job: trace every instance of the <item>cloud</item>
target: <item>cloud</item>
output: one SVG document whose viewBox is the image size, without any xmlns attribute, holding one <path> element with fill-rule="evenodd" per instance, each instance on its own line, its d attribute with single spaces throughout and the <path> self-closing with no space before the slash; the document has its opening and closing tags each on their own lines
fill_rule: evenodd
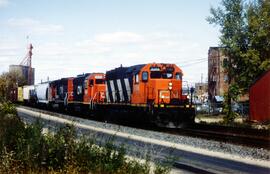
<svg viewBox="0 0 270 174">
<path fill-rule="evenodd" d="M 144 39 L 144 37 L 139 34 L 131 32 L 111 32 L 113 33 L 108 33 L 100 34 L 95 37 L 95 41 L 100 43 L 111 44 L 120 44 L 135 43 L 142 42 Z"/>
<path fill-rule="evenodd" d="M 49 42 L 47 43 L 43 43 L 39 45 L 34 46 L 33 54 L 35 55 L 35 52 L 37 55 L 44 56 L 48 56 L 48 59 L 51 56 L 56 56 L 72 54 L 72 50 L 70 45 L 66 43 L 53 42 Z"/>
<path fill-rule="evenodd" d="M 184 70 L 185 80 L 194 82 L 200 80 L 201 73 L 207 74 L 207 63 L 203 62 L 198 64 L 193 64 L 190 66 L 184 66 L 188 62 L 192 62 L 196 59 L 207 57 L 207 53 L 208 47 L 203 45 L 195 38 L 184 36 L 180 33 L 157 32 L 143 33 L 137 33 L 125 31 L 121 32 L 101 33 L 96 35 L 88 36 L 86 39 L 69 42 L 60 41 L 48 42 L 42 41 L 34 44 L 33 57 L 33 65 L 36 69 L 36 75 L 37 79 L 41 78 L 46 79 L 48 75 L 51 79 L 55 79 L 68 76 L 74 76 L 83 72 L 106 72 L 106 71 L 122 65 L 127 66 L 138 64 L 156 62 L 175 63 Z M 24 56 L 25 52 L 25 48 L 22 48 L 23 43 L 17 43 L 16 40 L 8 42 L 0 40 L 0 59 L 4 59 L 6 61 L 0 61 L 0 64 L 9 63 L 18 63 L 19 58 Z M 24 26 L 25 22 L 23 23 L 17 23 L 16 26 Z M 36 23 L 32 24 L 33 20 L 29 20 L 30 25 L 37 25 Z"/>
<path fill-rule="evenodd" d="M 110 46 L 102 43 L 97 42 L 93 40 L 84 40 L 76 43 L 75 44 L 74 48 L 73 48 L 76 53 L 81 54 L 100 54 L 109 52 L 113 49 Z"/>
<path fill-rule="evenodd" d="M 64 29 L 62 25 L 50 24 L 45 24 L 37 20 L 32 19 L 28 18 L 22 18 L 18 19 L 16 18 L 12 18 L 8 20 L 8 25 L 11 27 L 20 29 L 25 30 L 31 33 L 43 34 L 46 33 L 61 33 L 65 30 Z"/>
<path fill-rule="evenodd" d="M 3 7 L 7 6 L 9 3 L 9 1 L 7 0 L 0 0 L 0 8 Z"/>
</svg>

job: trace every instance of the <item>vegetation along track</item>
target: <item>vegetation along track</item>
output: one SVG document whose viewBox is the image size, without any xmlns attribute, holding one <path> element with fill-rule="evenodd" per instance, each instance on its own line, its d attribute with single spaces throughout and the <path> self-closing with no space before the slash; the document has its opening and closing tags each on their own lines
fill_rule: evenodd
<svg viewBox="0 0 270 174">
<path fill-rule="evenodd" d="M 270 149 L 270 134 L 269 130 L 262 130 L 249 128 L 239 127 L 224 126 L 220 125 L 202 124 L 194 123 L 196 124 L 189 125 L 182 128 L 162 128 L 147 124 L 139 124 L 125 123 L 121 125 L 123 125 L 131 127 L 167 133 L 170 134 L 185 136 L 201 138 L 211 140 L 220 141 L 220 142 L 236 144 L 250 147 Z M 41 109 L 20 106 L 25 108 L 42 112 L 57 116 L 58 113 L 53 112 Z M 84 118 L 86 116 L 81 116 Z"/>
</svg>

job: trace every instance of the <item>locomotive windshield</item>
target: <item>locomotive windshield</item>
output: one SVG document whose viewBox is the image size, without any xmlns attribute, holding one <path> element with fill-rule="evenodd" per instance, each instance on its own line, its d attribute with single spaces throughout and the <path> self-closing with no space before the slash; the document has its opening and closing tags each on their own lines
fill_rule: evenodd
<svg viewBox="0 0 270 174">
<path fill-rule="evenodd" d="M 169 72 L 154 71 L 150 73 L 150 77 L 153 79 L 162 79 L 160 78 L 165 79 L 172 79 L 173 77 L 173 73 Z"/>
<path fill-rule="evenodd" d="M 105 84 L 105 80 L 103 79 L 96 79 L 95 82 L 97 84 Z"/>
<path fill-rule="evenodd" d="M 162 78 L 165 79 L 171 79 L 173 76 L 174 75 L 170 72 L 164 72 L 166 73 L 162 73 Z"/>
<path fill-rule="evenodd" d="M 172 72 L 164 71 L 151 71 L 150 76 L 151 79 L 172 79 L 173 77 L 173 73 Z"/>
</svg>

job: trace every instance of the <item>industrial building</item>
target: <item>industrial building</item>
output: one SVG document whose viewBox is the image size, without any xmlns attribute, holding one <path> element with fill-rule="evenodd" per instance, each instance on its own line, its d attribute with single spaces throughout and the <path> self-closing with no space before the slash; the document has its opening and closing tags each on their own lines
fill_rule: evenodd
<svg viewBox="0 0 270 174">
<path fill-rule="evenodd" d="M 212 103 L 214 101 L 216 97 L 214 96 L 224 96 L 224 95 L 228 90 L 228 75 L 226 71 L 223 67 L 223 63 L 228 60 L 224 53 L 222 47 L 210 47 L 208 53 L 208 93 L 209 99 Z"/>
<path fill-rule="evenodd" d="M 33 85 L 35 81 L 35 69 L 31 67 L 31 69 L 29 66 L 21 65 L 10 65 L 9 68 L 9 72 L 14 72 L 14 71 L 18 73 L 20 77 L 21 76 L 24 77 L 25 81 L 26 79 L 27 85 Z"/>
<path fill-rule="evenodd" d="M 14 71 L 18 73 L 20 77 L 21 76 L 24 77 L 27 83 L 27 85 L 34 85 L 35 79 L 35 70 L 36 69 L 32 68 L 32 51 L 33 47 L 31 43 L 28 46 L 28 51 L 26 55 L 19 65 L 10 65 L 9 68 L 9 72 L 14 72 Z"/>
</svg>

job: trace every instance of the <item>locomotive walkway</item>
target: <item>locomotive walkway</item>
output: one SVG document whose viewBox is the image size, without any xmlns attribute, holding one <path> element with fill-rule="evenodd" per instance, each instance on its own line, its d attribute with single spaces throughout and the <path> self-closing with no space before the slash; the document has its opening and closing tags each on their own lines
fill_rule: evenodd
<svg viewBox="0 0 270 174">
<path fill-rule="evenodd" d="M 196 173 L 268 173 L 270 172 L 270 163 L 269 159 L 260 159 L 244 158 L 240 156 L 214 151 L 198 147 L 190 146 L 179 143 L 175 143 L 161 139 L 155 138 L 154 136 L 150 138 L 143 134 L 139 135 L 110 129 L 111 124 L 102 123 L 95 123 L 92 121 L 70 116 L 59 114 L 56 116 L 52 114 L 43 113 L 36 110 L 31 110 L 21 107 L 17 107 L 18 114 L 25 122 L 30 123 L 34 122 L 35 120 L 39 118 L 49 130 L 53 131 L 56 127 L 67 123 L 75 125 L 80 135 L 86 135 L 95 136 L 97 142 L 102 143 L 113 136 L 116 145 L 126 144 L 124 145 L 128 148 L 127 155 L 138 157 L 143 157 L 148 151 L 154 160 L 163 159 L 168 156 L 176 157 L 176 159 L 173 172 L 177 172 L 178 170 Z M 106 125 L 99 128 L 99 124 Z M 163 136 L 171 136 L 167 134 Z M 121 130 L 120 125 L 118 130 Z"/>
</svg>

